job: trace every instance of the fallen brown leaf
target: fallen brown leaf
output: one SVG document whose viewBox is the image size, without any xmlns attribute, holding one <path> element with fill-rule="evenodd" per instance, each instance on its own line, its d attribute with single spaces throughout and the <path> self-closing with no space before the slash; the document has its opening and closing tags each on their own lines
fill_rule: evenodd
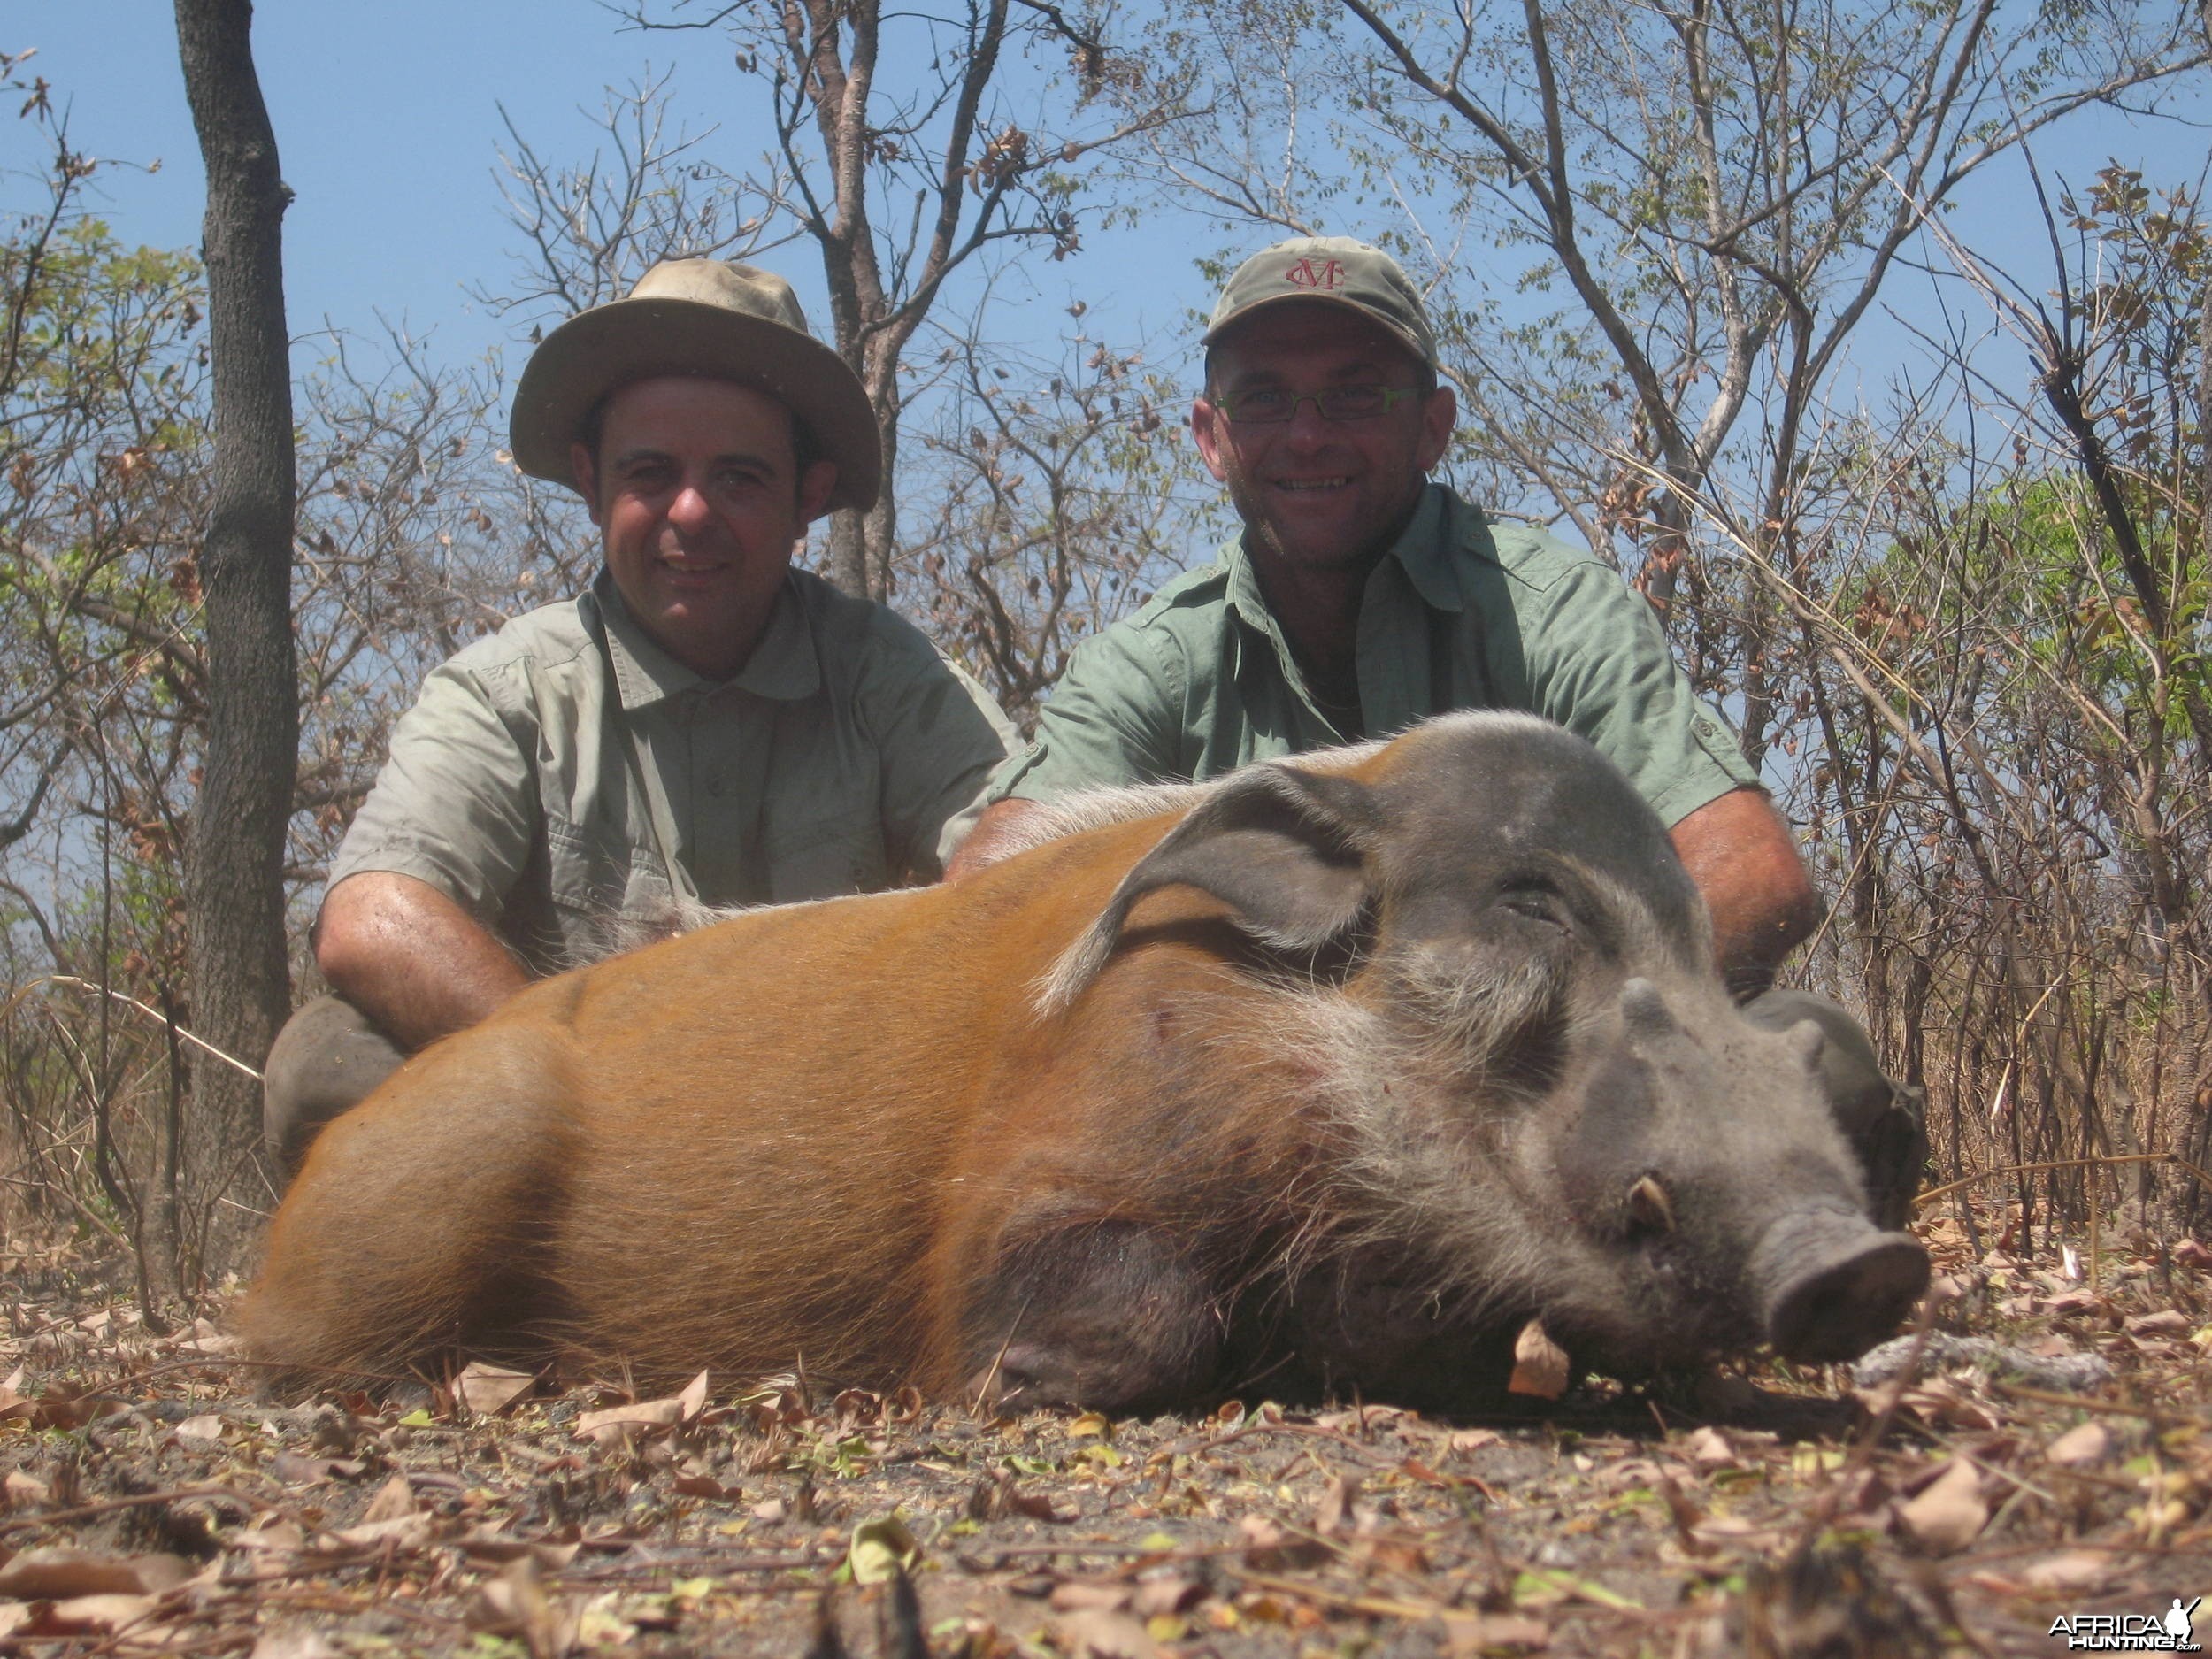
<svg viewBox="0 0 2212 1659">
<path fill-rule="evenodd" d="M 404 1472 L 396 1473 L 377 1491 L 359 1517 L 359 1525 L 371 1525 L 415 1515 L 418 1508 L 408 1477 Z"/>
<path fill-rule="evenodd" d="M 303 1456 L 288 1450 L 279 1449 L 270 1458 L 265 1471 L 273 1479 L 287 1487 L 297 1489 L 321 1484 L 331 1478 L 330 1459 Z"/>
<path fill-rule="evenodd" d="M 509 1564 L 499 1575 L 480 1586 L 469 1619 L 472 1626 L 480 1631 L 521 1638 L 534 1659 L 556 1659 L 573 1644 L 577 1624 L 577 1609 L 564 1599 L 549 1594 L 535 1563 L 526 1556 Z"/>
<path fill-rule="evenodd" d="M 1898 1506 L 1897 1515 L 1903 1530 L 1920 1548 L 1934 1555 L 1954 1554 L 1971 1542 L 1989 1518 L 1990 1509 L 1981 1494 L 1981 1477 L 1972 1463 L 1962 1458 L 1953 1460 L 1940 1476 L 1913 1498 Z"/>
<path fill-rule="evenodd" d="M 2093 1421 L 2083 1423 L 2056 1437 L 2045 1449 L 2045 1458 L 2051 1463 L 2066 1467 L 2086 1467 L 2108 1460 L 2114 1448 L 2114 1439 L 2110 1430 L 2101 1423 Z"/>
<path fill-rule="evenodd" d="M 735 1502 L 741 1494 L 741 1487 L 733 1486 L 726 1486 L 710 1475 L 690 1473 L 675 1476 L 672 1484 L 677 1494 L 720 1502 Z"/>
<path fill-rule="evenodd" d="M 1733 1547 L 1740 1549 L 1763 1548 L 1779 1542 L 1782 1535 L 1779 1528 L 1741 1517 L 1724 1515 L 1709 1517 L 1696 1522 L 1692 1528 L 1692 1536 L 1698 1545 L 1709 1548 L 1716 1545 Z"/>
<path fill-rule="evenodd" d="M 132 1628 L 141 1638 L 151 1636 L 153 1628 L 145 1624 L 159 1605 L 159 1596 L 149 1594 L 92 1594 L 42 1604 L 43 1610 L 35 1613 L 32 1629 L 24 1633 L 48 1635 L 111 1635 Z"/>
<path fill-rule="evenodd" d="M 1157 1617 L 1184 1613 L 1206 1598 L 1208 1592 L 1203 1583 L 1170 1573 L 1140 1581 L 1129 1608 L 1137 1617 L 1148 1619 Z"/>
<path fill-rule="evenodd" d="M 457 1540 L 461 1548 L 470 1558 L 503 1564 L 528 1555 L 543 1571 L 557 1571 L 566 1567 L 581 1549 L 580 1542 L 573 1540 L 557 1542 L 528 1539 L 502 1532 L 491 1527 L 480 1527 Z"/>
<path fill-rule="evenodd" d="M 536 1379 L 533 1373 L 518 1371 L 476 1362 L 465 1366 L 455 1379 L 455 1387 L 469 1410 L 480 1416 L 495 1416 L 534 1389 Z"/>
<path fill-rule="evenodd" d="M 1053 1628 L 1056 1641 L 1070 1659 L 1156 1659 L 1161 1650 L 1142 1623 L 1123 1612 L 1093 1609 L 1069 1614 L 1054 1620 Z"/>
<path fill-rule="evenodd" d="M 1060 1510 L 1050 1497 L 1042 1494 L 1026 1493 L 1008 1486 L 1002 1490 L 1002 1512 L 1051 1524 L 1065 1524 L 1076 1518 L 1075 1512 Z"/>
<path fill-rule="evenodd" d="M 1985 1407 L 1966 1396 L 1947 1379 L 1937 1378 L 1919 1386 L 1906 1388 L 1903 1397 L 1904 1408 L 1931 1425 L 1975 1432 L 1991 1432 L 1998 1426 L 1997 1420 Z"/>
<path fill-rule="evenodd" d="M 1120 1610 L 1129 1606 L 1135 1594 L 1131 1586 L 1119 1583 L 1071 1579 L 1056 1585 L 1048 1601 L 1055 1610 L 1070 1613 L 1093 1609 Z"/>
<path fill-rule="evenodd" d="M 342 1544 L 354 1548 L 388 1545 L 401 1548 L 411 1548 L 428 1540 L 434 1528 L 434 1517 L 426 1512 L 418 1512 L 381 1521 L 365 1523 L 342 1529 L 333 1534 Z"/>
<path fill-rule="evenodd" d="M 280 1629 L 265 1631 L 259 1636 L 248 1659 L 342 1659 L 341 1653 L 311 1627 L 296 1625 Z"/>
<path fill-rule="evenodd" d="M 1294 1537 L 1275 1523 L 1262 1516 L 1246 1515 L 1238 1525 L 1246 1542 L 1246 1562 L 1254 1570 L 1265 1572 L 1310 1565 L 1329 1555 L 1328 1547 L 1314 1540 Z"/>
<path fill-rule="evenodd" d="M 1509 1393 L 1555 1400 L 1564 1394 L 1569 1384 L 1571 1363 L 1566 1352 L 1551 1340 L 1540 1321 L 1532 1319 L 1523 1328 L 1515 1343 L 1515 1365 L 1507 1386 Z"/>
<path fill-rule="evenodd" d="M 704 1408 L 709 1392 L 709 1372 L 703 1369 L 674 1397 L 680 1408 L 681 1421 L 688 1421 L 699 1416 Z"/>
<path fill-rule="evenodd" d="M 1450 1651 L 1455 1654 L 1487 1654 L 1502 1651 L 1537 1651 L 1548 1647 L 1549 1628 L 1540 1620 L 1518 1615 L 1454 1613 L 1444 1614 L 1442 1621 Z"/>
<path fill-rule="evenodd" d="M 1694 1462 L 1701 1467 L 1715 1468 L 1731 1466 L 1738 1461 L 1737 1452 L 1726 1436 L 1716 1428 L 1708 1425 L 1700 1427 L 1686 1438 L 1685 1446 Z"/>
<path fill-rule="evenodd" d="M 666 1430 L 684 1421 L 684 1403 L 680 1398 L 668 1399 L 621 1405 L 580 1414 L 576 1421 L 575 1436 L 604 1444 L 632 1430 Z"/>
<path fill-rule="evenodd" d="M 191 1577 L 193 1569 L 180 1557 L 165 1555 L 114 1557 L 58 1545 L 27 1549 L 0 1567 L 0 1596 L 27 1600 L 61 1600 L 116 1594 L 154 1596 Z"/>
<path fill-rule="evenodd" d="M 2131 1317 L 2125 1323 L 2124 1329 L 2131 1334 L 2138 1336 L 2186 1336 L 2194 1327 L 2187 1315 L 2177 1310 L 2169 1309 Z"/>
<path fill-rule="evenodd" d="M 2055 1553 L 2027 1564 L 2018 1574 L 2020 1583 L 2032 1589 L 2086 1593 L 2101 1587 L 2114 1576 L 2114 1564 L 2109 1555 L 2098 1552 L 2075 1550 Z"/>
<path fill-rule="evenodd" d="M 266 1521 L 264 1525 L 242 1530 L 231 1535 L 227 1540 L 228 1547 L 235 1549 L 278 1554 L 298 1554 L 306 1548 L 305 1533 L 299 1523 L 288 1519 Z"/>
<path fill-rule="evenodd" d="M 1315 1531 L 1325 1534 L 1335 1532 L 1343 1529 L 1352 1517 L 1354 1502 L 1360 1489 L 1356 1478 L 1339 1473 L 1330 1479 L 1317 1503 L 1314 1521 Z"/>
</svg>

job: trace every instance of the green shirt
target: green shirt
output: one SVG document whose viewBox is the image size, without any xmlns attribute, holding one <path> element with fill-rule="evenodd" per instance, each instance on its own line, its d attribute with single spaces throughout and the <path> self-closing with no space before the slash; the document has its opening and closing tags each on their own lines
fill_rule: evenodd
<svg viewBox="0 0 2212 1659">
<path fill-rule="evenodd" d="M 549 969 L 595 954 L 617 919 L 664 926 L 679 902 L 718 904 L 815 899 L 936 878 L 1013 733 L 986 691 L 948 663 L 919 632 L 883 606 L 847 597 L 812 574 L 794 570 L 747 666 L 728 682 L 708 681 L 668 657 L 635 624 L 604 572 L 588 594 L 526 614 L 442 664 L 393 733 L 388 759 L 342 845 L 329 880 L 371 870 L 411 875 L 442 891 L 508 940 L 534 968 Z"/>
<path fill-rule="evenodd" d="M 1622 769 L 1669 825 L 1728 791 L 1759 782 L 1720 718 L 1693 695 L 1648 605 L 1601 562 L 1536 530 L 1494 524 L 1448 490 L 1431 485 L 1407 528 L 1370 574 L 1362 599 L 1356 649 L 1359 720 L 1333 722 L 1307 688 L 1240 540 L 1225 544 L 1215 563 L 1173 580 L 1138 612 L 1080 645 L 1041 712 L 1035 741 L 999 771 L 989 796 L 1049 800 L 1086 787 L 1209 779 L 1250 762 L 1395 733 L 1432 714 L 1494 707 L 1537 712 L 1584 736 Z"/>
</svg>

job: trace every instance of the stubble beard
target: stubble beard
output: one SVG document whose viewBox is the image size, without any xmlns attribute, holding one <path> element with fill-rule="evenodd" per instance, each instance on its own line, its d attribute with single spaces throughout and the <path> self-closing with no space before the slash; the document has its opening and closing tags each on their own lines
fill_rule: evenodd
<svg viewBox="0 0 2212 1659">
<path fill-rule="evenodd" d="M 1417 511 L 1426 484 L 1426 477 L 1417 480 L 1402 507 L 1384 523 L 1347 548 L 1295 550 L 1288 544 L 1274 519 L 1260 504 L 1240 467 L 1232 469 L 1227 481 L 1231 501 L 1241 521 L 1248 551 L 1263 552 L 1282 568 L 1305 570 L 1370 570 L 1387 554 Z"/>
</svg>

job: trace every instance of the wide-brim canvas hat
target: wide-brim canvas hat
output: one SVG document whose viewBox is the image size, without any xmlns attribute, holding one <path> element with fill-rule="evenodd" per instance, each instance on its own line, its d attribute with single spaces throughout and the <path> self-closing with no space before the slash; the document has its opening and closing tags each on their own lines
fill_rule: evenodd
<svg viewBox="0 0 2212 1659">
<path fill-rule="evenodd" d="M 511 450 L 522 471 L 555 482 L 574 485 L 571 450 L 593 408 L 610 393 L 637 380 L 673 375 L 723 380 L 759 389 L 787 405 L 838 471 L 828 508 L 868 508 L 876 499 L 883 479 L 880 440 L 872 408 L 856 375 L 838 354 L 813 336 L 790 284 L 772 273 L 734 262 L 694 258 L 664 262 L 646 272 L 626 297 L 581 312 L 557 327 L 534 349 L 518 385 L 511 417 Z"/>
<path fill-rule="evenodd" d="M 1300 237 L 1284 241 L 1250 257 L 1236 269 L 1221 292 L 1202 342 L 1210 347 L 1260 310 L 1294 302 L 1328 303 L 1349 310 L 1379 325 L 1432 371 L 1440 366 L 1436 340 L 1418 290 L 1392 256 L 1369 244 L 1345 237 Z"/>
</svg>

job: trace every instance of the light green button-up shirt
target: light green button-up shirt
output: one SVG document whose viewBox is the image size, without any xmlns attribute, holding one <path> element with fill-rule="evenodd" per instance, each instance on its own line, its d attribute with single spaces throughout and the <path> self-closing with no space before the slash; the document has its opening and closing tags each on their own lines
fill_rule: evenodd
<svg viewBox="0 0 2212 1659">
<path fill-rule="evenodd" d="M 806 572 L 792 571 L 761 641 L 739 675 L 710 682 L 668 657 L 634 623 L 606 575 L 578 599 L 528 613 L 441 665 L 393 734 L 388 759 L 347 835 L 330 874 L 331 884 L 364 871 L 392 871 L 429 882 L 504 936 L 534 966 L 546 970 L 594 954 L 609 936 L 611 920 L 664 924 L 678 900 L 717 904 L 821 898 L 938 877 L 972 804 L 1012 741 L 1012 730 L 987 692 L 948 663 L 919 632 L 883 606 L 849 598 Z"/>
<path fill-rule="evenodd" d="M 1407 528 L 1371 573 L 1363 595 L 1356 644 L 1358 719 L 1332 720 L 1308 689 L 1240 540 L 1226 543 L 1214 564 L 1176 579 L 1136 613 L 1079 646 L 1041 712 L 1035 742 L 1001 769 L 989 795 L 1048 800 L 1085 787 L 1208 779 L 1248 763 L 1395 733 L 1434 713 L 1497 707 L 1540 713 L 1585 737 L 1622 769 L 1669 825 L 1722 795 L 1758 781 L 1724 725 L 1690 689 L 1648 605 L 1601 562 L 1538 531 L 1492 523 L 1450 491 L 1431 485 Z"/>
</svg>

